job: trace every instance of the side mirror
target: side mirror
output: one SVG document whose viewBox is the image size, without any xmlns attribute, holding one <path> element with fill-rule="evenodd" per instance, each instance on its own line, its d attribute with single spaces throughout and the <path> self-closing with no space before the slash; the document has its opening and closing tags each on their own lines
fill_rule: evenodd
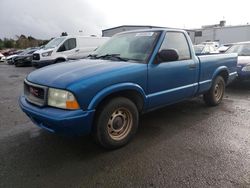
<svg viewBox="0 0 250 188">
<path fill-rule="evenodd" d="M 159 63 L 162 62 L 176 61 L 180 58 L 179 57 L 177 50 L 173 49 L 165 49 L 161 50 L 158 54 L 158 59 Z"/>
</svg>

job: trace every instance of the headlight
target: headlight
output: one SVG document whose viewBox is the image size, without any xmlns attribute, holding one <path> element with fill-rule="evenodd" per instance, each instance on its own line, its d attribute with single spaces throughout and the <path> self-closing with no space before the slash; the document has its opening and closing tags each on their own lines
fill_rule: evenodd
<svg viewBox="0 0 250 188">
<path fill-rule="evenodd" d="M 71 92 L 63 90 L 51 88 L 49 88 L 48 95 L 48 105 L 51 106 L 66 109 L 71 109 L 71 110 L 75 109 L 79 109 L 79 105 L 74 96 Z"/>
<path fill-rule="evenodd" d="M 43 58 L 44 57 L 49 56 L 51 55 L 53 51 L 47 51 L 49 52 L 42 53 Z"/>
<path fill-rule="evenodd" d="M 249 72 L 250 70 L 250 64 L 249 64 L 244 67 L 242 69 L 243 72 Z"/>
</svg>

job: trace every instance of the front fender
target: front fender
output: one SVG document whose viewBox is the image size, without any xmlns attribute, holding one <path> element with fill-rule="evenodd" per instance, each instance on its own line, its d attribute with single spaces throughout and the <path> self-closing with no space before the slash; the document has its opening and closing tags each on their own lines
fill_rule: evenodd
<svg viewBox="0 0 250 188">
<path fill-rule="evenodd" d="M 122 91 L 127 90 L 132 90 L 136 91 L 141 94 L 142 97 L 143 95 L 144 102 L 145 104 L 146 99 L 146 95 L 143 89 L 140 85 L 133 83 L 120 83 L 118 84 L 117 84 L 107 87 L 100 91 L 94 96 L 89 104 L 87 109 L 95 109 L 98 104 L 106 97 L 111 94 Z"/>
</svg>

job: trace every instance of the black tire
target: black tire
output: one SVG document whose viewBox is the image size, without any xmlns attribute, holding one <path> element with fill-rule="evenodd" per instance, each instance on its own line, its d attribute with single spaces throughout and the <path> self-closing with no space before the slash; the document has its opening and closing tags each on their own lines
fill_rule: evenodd
<svg viewBox="0 0 250 188">
<path fill-rule="evenodd" d="M 55 61 L 55 64 L 65 62 L 65 60 L 61 59 L 59 59 Z"/>
<path fill-rule="evenodd" d="M 94 127 L 93 131 L 93 135 L 96 142 L 103 147 L 107 149 L 115 149 L 121 147 L 125 145 L 132 139 L 136 132 L 138 127 L 139 115 L 138 110 L 135 104 L 130 100 L 126 98 L 121 97 L 117 97 L 104 103 L 97 111 L 97 116 Z"/>
<path fill-rule="evenodd" d="M 203 98 L 206 104 L 210 106 L 216 106 L 221 103 L 222 100 L 225 92 L 225 81 L 223 77 L 221 76 L 217 76 L 214 80 L 211 87 L 209 91 L 203 95 Z"/>
</svg>

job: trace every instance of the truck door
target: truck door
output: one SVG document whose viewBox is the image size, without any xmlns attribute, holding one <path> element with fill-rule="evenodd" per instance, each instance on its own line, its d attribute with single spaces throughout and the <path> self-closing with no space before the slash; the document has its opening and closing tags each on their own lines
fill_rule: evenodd
<svg viewBox="0 0 250 188">
<path fill-rule="evenodd" d="M 163 41 L 159 51 L 169 49 L 175 49 L 178 53 L 179 57 L 177 61 L 157 62 L 157 58 L 153 63 L 148 65 L 148 109 L 152 108 L 166 105 L 167 104 L 174 103 L 193 96 L 198 84 L 197 82 L 199 63 L 192 59 L 191 53 L 186 36 L 181 32 L 170 32 L 166 32 L 165 37 Z"/>
</svg>

